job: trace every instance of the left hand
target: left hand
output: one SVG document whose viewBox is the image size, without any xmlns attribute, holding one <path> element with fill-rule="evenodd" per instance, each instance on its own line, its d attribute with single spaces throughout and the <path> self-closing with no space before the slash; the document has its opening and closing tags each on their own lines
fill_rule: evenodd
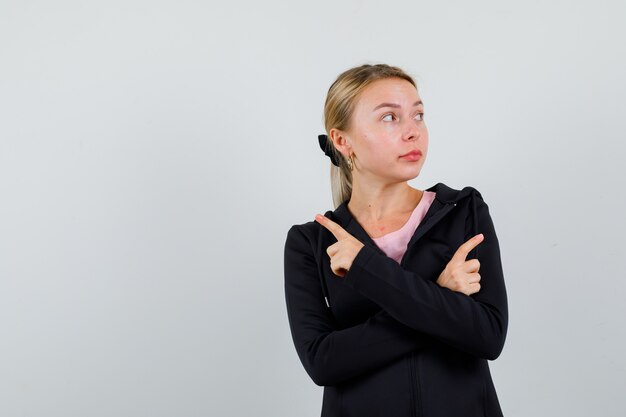
<svg viewBox="0 0 626 417">
<path fill-rule="evenodd" d="M 364 244 L 350 234 L 338 224 L 323 215 L 317 214 L 314 219 L 330 231 L 338 241 L 327 248 L 327 253 L 330 258 L 330 263 L 333 273 L 343 278 L 351 266 L 355 257 L 364 245 Z"/>
</svg>

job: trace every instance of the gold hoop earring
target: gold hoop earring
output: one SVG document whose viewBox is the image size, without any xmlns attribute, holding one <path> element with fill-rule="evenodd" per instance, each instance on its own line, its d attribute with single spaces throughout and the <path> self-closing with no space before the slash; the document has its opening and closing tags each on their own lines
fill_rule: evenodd
<svg viewBox="0 0 626 417">
<path fill-rule="evenodd" d="M 350 171 L 353 171 L 354 165 L 354 163 L 353 158 L 351 153 L 350 155 L 346 160 L 348 167 Z"/>
</svg>

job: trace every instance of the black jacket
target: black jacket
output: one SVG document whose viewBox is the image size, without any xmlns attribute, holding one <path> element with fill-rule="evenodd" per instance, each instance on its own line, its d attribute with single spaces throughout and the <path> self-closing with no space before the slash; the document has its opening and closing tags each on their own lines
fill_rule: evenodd
<svg viewBox="0 0 626 417">
<path fill-rule="evenodd" d="M 288 231 L 284 252 L 285 293 L 289 324 L 297 353 L 306 371 L 316 384 L 324 387 L 321 417 L 375 416 L 396 417 L 412 416 L 433 417 L 503 416 L 487 362 L 500 356 L 505 341 L 508 323 L 508 306 L 498 241 L 489 210 L 479 191 L 469 185 L 460 191 L 439 183 L 426 190 L 436 192 L 436 197 L 411 239 L 400 264 L 384 254 L 352 216 L 345 201 L 334 211 L 327 211 L 325 215 L 337 223 L 365 245 L 357 254 L 350 269 L 343 278 L 332 273 L 326 249 L 337 240 L 328 230 L 315 221 L 293 226 Z M 460 245 L 478 233 L 484 233 L 484 239 L 466 258 L 480 260 L 481 291 L 470 296 L 439 286 L 436 280 Z"/>
</svg>

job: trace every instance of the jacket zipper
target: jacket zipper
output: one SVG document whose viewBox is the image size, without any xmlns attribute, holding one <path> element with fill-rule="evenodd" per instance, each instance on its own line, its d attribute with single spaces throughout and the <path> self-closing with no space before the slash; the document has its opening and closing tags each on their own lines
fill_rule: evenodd
<svg viewBox="0 0 626 417">
<path fill-rule="evenodd" d="M 422 415 L 421 411 L 422 405 L 420 382 L 417 367 L 417 362 L 416 353 L 412 352 L 410 359 L 411 393 L 411 407 L 413 417 L 418 417 Z M 431 228 L 449 212 L 452 208 L 456 206 L 456 203 L 449 203 L 425 222 L 419 225 L 410 241 L 406 250 L 401 260 L 400 265 L 404 267 L 406 257 L 411 248 L 422 235 Z"/>
<path fill-rule="evenodd" d="M 415 359 L 415 353 L 412 353 L 410 359 L 410 366 L 411 388 L 411 411 L 413 417 L 418 417 L 417 410 L 417 403 L 419 400 L 416 401 L 416 396 L 419 396 L 417 385 L 417 374 L 414 363 Z"/>
</svg>

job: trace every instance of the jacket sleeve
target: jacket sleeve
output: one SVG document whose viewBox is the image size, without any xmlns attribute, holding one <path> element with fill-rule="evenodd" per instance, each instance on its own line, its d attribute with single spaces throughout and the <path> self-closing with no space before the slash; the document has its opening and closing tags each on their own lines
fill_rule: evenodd
<svg viewBox="0 0 626 417">
<path fill-rule="evenodd" d="M 481 289 L 470 296 L 450 290 L 422 277 L 416 272 L 406 270 L 392 259 L 381 254 L 367 244 L 357 254 L 349 270 L 344 276 L 344 283 L 350 286 L 379 305 L 393 317 L 405 325 L 431 336 L 455 348 L 484 359 L 495 360 L 500 354 L 504 345 L 508 323 L 508 306 L 498 241 L 488 206 L 476 190 L 472 208 L 476 223 L 474 234 L 483 233 L 484 239 L 470 254 L 475 253 L 480 263 Z"/>
<path fill-rule="evenodd" d="M 285 246 L 284 263 L 285 293 L 289 325 L 297 353 L 306 371 L 313 381 L 319 386 L 334 385 L 381 367 L 416 349 L 426 345 L 430 337 L 401 324 L 383 309 L 362 323 L 348 328 L 339 329 L 329 309 L 325 303 L 318 274 L 318 268 L 313 252 L 312 246 L 296 224 L 288 232 Z"/>
</svg>

